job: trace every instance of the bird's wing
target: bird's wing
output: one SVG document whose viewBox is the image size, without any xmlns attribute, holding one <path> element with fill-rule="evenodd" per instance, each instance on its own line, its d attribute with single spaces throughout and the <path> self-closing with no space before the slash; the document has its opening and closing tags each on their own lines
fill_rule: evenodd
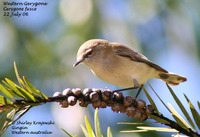
<svg viewBox="0 0 200 137">
<path fill-rule="evenodd" d="M 123 57 L 126 57 L 134 61 L 139 62 L 145 63 L 150 66 L 154 68 L 159 71 L 167 73 L 169 72 L 167 71 L 154 63 L 149 60 L 143 55 L 121 44 L 117 43 L 112 43 L 112 47 L 116 54 Z"/>
</svg>

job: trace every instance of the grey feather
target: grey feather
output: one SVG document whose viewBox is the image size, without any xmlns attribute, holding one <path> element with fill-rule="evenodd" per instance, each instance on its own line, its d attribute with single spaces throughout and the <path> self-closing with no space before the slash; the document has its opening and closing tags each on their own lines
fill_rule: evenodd
<svg viewBox="0 0 200 137">
<path fill-rule="evenodd" d="M 167 73 L 169 72 L 167 71 L 154 63 L 149 60 L 143 55 L 121 44 L 117 43 L 113 43 L 111 44 L 113 49 L 117 55 L 124 57 L 126 57 L 134 61 L 144 63 L 151 67 L 152 67 L 159 71 Z"/>
</svg>

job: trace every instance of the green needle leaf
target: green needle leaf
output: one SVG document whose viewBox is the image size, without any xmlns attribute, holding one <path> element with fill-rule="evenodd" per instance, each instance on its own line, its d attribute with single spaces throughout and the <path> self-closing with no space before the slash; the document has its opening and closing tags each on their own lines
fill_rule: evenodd
<svg viewBox="0 0 200 137">
<path fill-rule="evenodd" d="M 148 93 L 144 87 L 143 89 L 146 95 L 152 106 L 155 110 L 157 113 L 158 115 L 159 113 L 159 112 L 156 105 L 155 104 L 153 100 Z"/>
<path fill-rule="evenodd" d="M 20 85 L 21 85 L 20 80 L 20 78 L 17 67 L 16 62 L 14 62 L 14 68 L 17 79 Z"/>
<path fill-rule="evenodd" d="M 14 85 L 14 87 L 12 86 L 8 83 L 3 80 L 2 81 L 12 95 L 17 97 L 24 98 L 24 97 L 15 87 Z M 16 85 L 16 84 L 15 83 L 15 85 Z"/>
<path fill-rule="evenodd" d="M 10 124 L 11 124 L 15 114 L 16 114 L 16 109 L 14 108 L 9 108 L 11 109 L 6 109 L 6 110 L 3 114 L 0 119 L 1 123 L 0 121 L 0 136 L 4 133 Z"/>
<path fill-rule="evenodd" d="M 36 102 L 36 100 L 33 95 L 32 95 L 28 92 L 24 90 L 24 89 L 18 86 L 16 86 L 16 88 L 22 95 L 23 93 L 24 98 L 28 100 L 32 100 L 32 101 Z"/>
<path fill-rule="evenodd" d="M 168 104 L 171 111 L 171 113 L 174 118 L 180 126 L 188 131 L 189 131 L 189 127 L 192 131 L 193 130 L 191 126 L 180 116 L 172 106 L 169 102 Z"/>
<path fill-rule="evenodd" d="M 2 85 L 0 83 L 0 91 L 6 96 L 12 99 L 14 99 L 14 98 L 10 92 Z"/>
<path fill-rule="evenodd" d="M 107 130 L 107 137 L 113 137 L 112 134 L 110 127 L 108 127 Z"/>
<path fill-rule="evenodd" d="M 144 133 L 145 132 L 149 132 L 146 130 L 124 130 L 119 132 L 126 133 L 136 133 L 140 132 Z"/>
<path fill-rule="evenodd" d="M 10 100 L 1 95 L 0 96 L 0 104 L 7 105 L 11 105 L 12 103 Z"/>
<path fill-rule="evenodd" d="M 26 78 L 27 77 L 23 77 L 24 80 L 26 84 L 31 90 L 33 92 L 38 95 L 43 97 L 44 99 L 48 99 L 48 97 L 34 87 Z"/>
<path fill-rule="evenodd" d="M 167 106 L 164 102 L 158 95 L 151 85 L 149 83 L 149 85 L 153 91 L 162 103 L 167 109 L 170 113 L 170 111 L 169 108 Z"/>
<path fill-rule="evenodd" d="M 186 95 L 184 94 L 185 97 L 189 104 L 190 109 L 192 113 L 194 119 L 199 129 L 200 129 L 200 116 L 190 101 Z"/>
<path fill-rule="evenodd" d="M 96 137 L 103 137 L 102 132 L 101 134 L 101 130 L 100 123 L 98 113 L 98 109 L 96 109 L 94 115 L 95 129 Z"/>
<path fill-rule="evenodd" d="M 64 129 L 62 127 L 61 129 L 70 137 L 75 137 L 72 135 Z"/>
<path fill-rule="evenodd" d="M 33 93 L 24 82 L 20 77 L 20 82 L 22 87 L 28 92 L 31 94 L 33 94 Z"/>
<path fill-rule="evenodd" d="M 177 130 L 169 128 L 161 127 L 155 127 L 141 126 L 136 127 L 139 129 L 150 131 L 150 130 L 155 131 L 169 132 L 179 132 Z"/>
<path fill-rule="evenodd" d="M 168 84 L 166 84 L 174 99 L 180 108 L 182 112 L 185 116 L 193 128 L 196 130 L 196 128 L 191 118 L 185 108 L 175 94 L 171 88 Z"/>
<path fill-rule="evenodd" d="M 166 124 L 171 124 L 169 122 L 157 116 L 153 115 L 149 115 L 150 118 L 156 120 L 158 122 Z"/>
<path fill-rule="evenodd" d="M 87 117 L 85 115 L 85 122 L 86 126 L 89 136 L 90 137 L 95 137 L 90 124 Z"/>
<path fill-rule="evenodd" d="M 83 125 L 81 125 L 81 128 L 85 136 L 86 137 L 90 137 L 87 131 Z"/>
</svg>

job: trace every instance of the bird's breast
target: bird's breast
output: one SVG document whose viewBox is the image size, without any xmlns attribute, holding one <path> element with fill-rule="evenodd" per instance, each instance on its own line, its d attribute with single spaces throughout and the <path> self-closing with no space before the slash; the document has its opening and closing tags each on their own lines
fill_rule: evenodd
<svg viewBox="0 0 200 137">
<path fill-rule="evenodd" d="M 116 62 L 108 63 L 110 62 L 105 63 L 107 61 L 104 61 L 104 63 L 97 62 L 93 63 L 92 65 L 88 65 L 91 69 L 94 74 L 101 79 L 111 84 L 118 85 L 116 86 L 123 87 L 132 87 L 134 86 L 133 79 L 135 79 L 137 80 L 139 84 L 143 84 L 150 78 L 156 77 L 155 76 L 155 70 L 144 63 L 136 62 L 125 58 L 121 59 L 116 60 Z"/>
</svg>

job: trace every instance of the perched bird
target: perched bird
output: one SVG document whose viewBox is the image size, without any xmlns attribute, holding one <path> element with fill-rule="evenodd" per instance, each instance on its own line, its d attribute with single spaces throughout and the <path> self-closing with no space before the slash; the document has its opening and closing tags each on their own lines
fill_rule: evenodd
<svg viewBox="0 0 200 137">
<path fill-rule="evenodd" d="M 81 63 L 86 65 L 90 68 L 94 75 L 107 82 L 116 85 L 120 87 L 126 87 L 124 88 L 133 87 L 138 88 L 142 86 L 147 80 L 152 78 L 156 78 L 160 79 L 170 85 L 174 86 L 178 84 L 187 80 L 187 78 L 173 73 L 171 73 L 157 65 L 149 60 L 143 55 L 119 43 L 111 42 L 105 40 L 99 39 L 92 39 L 85 42 L 79 49 L 77 55 L 77 62 L 73 65 L 76 66 Z"/>
</svg>

